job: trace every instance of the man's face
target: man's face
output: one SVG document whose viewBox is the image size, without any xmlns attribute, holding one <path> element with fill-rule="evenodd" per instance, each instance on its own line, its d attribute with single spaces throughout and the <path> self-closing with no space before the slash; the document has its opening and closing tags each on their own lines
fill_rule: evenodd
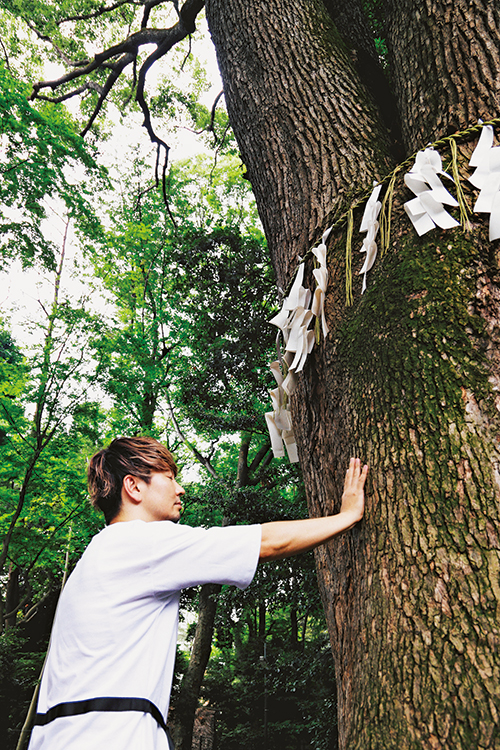
<svg viewBox="0 0 500 750">
<path fill-rule="evenodd" d="M 141 503 L 142 507 L 150 521 L 170 520 L 175 522 L 179 521 L 182 511 L 182 506 L 181 497 L 184 493 L 183 489 L 176 481 L 172 472 L 168 471 L 164 472 L 152 472 L 150 484 L 140 481 Z"/>
</svg>

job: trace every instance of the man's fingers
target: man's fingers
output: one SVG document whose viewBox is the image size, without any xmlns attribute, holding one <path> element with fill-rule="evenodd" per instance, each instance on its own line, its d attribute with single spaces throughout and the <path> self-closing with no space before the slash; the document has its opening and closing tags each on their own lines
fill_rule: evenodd
<svg viewBox="0 0 500 750">
<path fill-rule="evenodd" d="M 352 456 L 350 460 L 349 466 L 346 473 L 346 483 L 352 483 L 357 467 L 359 471 L 359 459 L 356 459 Z"/>
<path fill-rule="evenodd" d="M 365 464 L 361 472 L 359 477 L 360 489 L 364 487 L 367 476 L 368 470 L 369 468 L 367 464 Z"/>
<path fill-rule="evenodd" d="M 368 474 L 368 464 L 365 464 L 362 471 L 360 472 L 359 477 L 359 481 L 361 482 L 361 486 L 363 487 L 365 483 L 366 479 L 366 475 Z"/>
<path fill-rule="evenodd" d="M 349 466 L 346 472 L 345 489 L 362 489 L 365 483 L 368 471 L 368 465 L 364 465 L 361 469 L 361 462 L 359 458 L 352 457 L 350 460 Z"/>
</svg>

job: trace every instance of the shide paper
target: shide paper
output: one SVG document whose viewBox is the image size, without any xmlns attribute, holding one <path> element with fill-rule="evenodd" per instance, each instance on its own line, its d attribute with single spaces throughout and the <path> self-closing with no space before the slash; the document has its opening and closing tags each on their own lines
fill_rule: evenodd
<svg viewBox="0 0 500 750">
<path fill-rule="evenodd" d="M 450 229 L 460 224 L 445 210 L 444 205 L 455 207 L 459 205 L 457 201 L 448 191 L 441 182 L 439 175 L 443 175 L 453 182 L 453 178 L 442 170 L 441 155 L 431 147 L 417 153 L 414 166 L 404 177 L 405 183 L 416 197 L 404 204 L 404 208 L 419 236 L 424 234 L 438 226 L 443 229 Z"/>
<path fill-rule="evenodd" d="M 367 232 L 360 251 L 366 253 L 365 262 L 359 274 L 363 276 L 362 294 L 366 289 L 366 277 L 367 273 L 372 267 L 375 261 L 377 254 L 377 250 L 376 237 L 379 230 L 379 225 L 378 218 L 381 208 L 381 203 L 378 199 L 382 185 L 375 185 L 374 189 L 366 205 L 359 232 Z"/>
<path fill-rule="evenodd" d="M 284 300 L 281 310 L 270 322 L 280 329 L 284 345 L 284 354 L 270 366 L 277 384 L 270 392 L 273 409 L 265 415 L 274 455 L 279 458 L 285 456 L 285 447 L 291 462 L 298 462 L 297 450 L 290 411 L 287 407 L 289 397 L 293 394 L 297 383 L 296 374 L 302 371 L 315 343 L 315 324 L 321 327 L 324 337 L 329 333 L 325 313 L 325 300 L 328 280 L 326 243 L 332 227 L 324 233 L 320 244 L 311 250 L 319 265 L 313 270 L 316 287 L 313 293 L 303 286 L 305 264 L 300 263 L 289 294 Z M 405 211 L 420 237 L 437 226 L 445 230 L 460 226 L 444 207 L 458 207 L 459 203 L 442 184 L 441 175 L 454 183 L 453 178 L 443 171 L 441 156 L 434 148 L 429 147 L 417 153 L 414 165 L 404 177 L 405 184 L 416 196 L 404 204 Z M 494 130 L 490 124 L 482 127 L 480 138 L 469 163 L 475 170 L 469 180 L 480 192 L 474 207 L 476 213 L 490 213 L 489 241 L 500 239 L 500 146 L 493 146 Z M 376 240 L 379 229 L 379 216 L 381 209 L 379 198 L 382 185 L 374 183 L 374 188 L 366 204 L 359 231 L 367 233 L 360 251 L 366 253 L 364 263 L 359 273 L 363 278 L 362 293 L 366 288 L 366 278 L 376 259 L 378 250 Z"/>
<path fill-rule="evenodd" d="M 296 374 L 302 370 L 315 344 L 314 320 L 319 319 L 324 337 L 328 334 L 324 305 L 328 279 L 326 242 L 331 231 L 331 227 L 323 234 L 321 243 L 311 250 L 319 265 L 312 271 L 317 284 L 313 294 L 302 286 L 305 267 L 304 262 L 299 265 L 290 293 L 283 302 L 281 310 L 270 322 L 280 328 L 284 345 L 284 355 L 270 365 L 277 384 L 276 388 L 270 391 L 273 409 L 265 415 L 274 456 L 281 457 L 285 455 L 284 446 L 292 463 L 299 461 L 290 412 L 287 408 L 288 399 L 296 388 Z"/>
<path fill-rule="evenodd" d="M 493 147 L 494 131 L 492 126 L 486 125 L 482 129 L 480 138 L 470 160 L 469 165 L 476 168 L 469 180 L 480 192 L 473 210 L 478 213 L 490 213 L 489 234 L 489 241 L 500 239 L 500 147 Z"/>
</svg>

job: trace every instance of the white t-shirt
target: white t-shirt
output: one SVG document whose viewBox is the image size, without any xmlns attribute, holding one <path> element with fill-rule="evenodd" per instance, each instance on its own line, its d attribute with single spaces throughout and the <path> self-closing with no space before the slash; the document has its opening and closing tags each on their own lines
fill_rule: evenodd
<svg viewBox="0 0 500 750">
<path fill-rule="evenodd" d="M 37 711 L 42 714 L 59 703 L 107 696 L 148 698 L 167 716 L 176 649 L 180 589 L 209 582 L 235 585 L 241 588 L 248 586 L 254 575 L 260 552 L 261 530 L 260 525 L 204 529 L 175 524 L 169 521 L 147 522 L 138 520 L 113 524 L 102 530 L 91 542 L 69 578 L 60 598 L 54 623 L 49 654 L 41 685 Z M 167 750 L 168 745 L 165 733 L 150 714 L 128 711 L 124 712 L 92 712 L 82 715 L 58 718 L 43 727 L 35 725 L 28 750 Z"/>
</svg>

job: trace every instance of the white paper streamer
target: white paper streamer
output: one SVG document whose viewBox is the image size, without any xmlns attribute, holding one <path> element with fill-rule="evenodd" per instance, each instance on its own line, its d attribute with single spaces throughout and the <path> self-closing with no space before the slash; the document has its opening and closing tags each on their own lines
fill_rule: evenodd
<svg viewBox="0 0 500 750">
<path fill-rule="evenodd" d="M 361 251 L 366 253 L 365 263 L 359 273 L 363 275 L 362 294 L 366 289 L 366 277 L 367 273 L 372 267 L 375 261 L 377 253 L 377 245 L 375 241 L 379 228 L 378 218 L 381 208 L 381 203 L 378 199 L 382 185 L 378 185 L 374 182 L 374 188 L 366 205 L 359 231 L 368 233 L 362 244 Z"/>
<path fill-rule="evenodd" d="M 481 189 L 473 210 L 478 213 L 490 213 L 489 234 L 489 241 L 500 239 L 500 146 L 493 147 L 494 133 L 493 127 L 489 125 L 484 125 L 479 140 L 470 160 L 469 165 L 476 168 L 469 180 L 475 187 Z"/>
<path fill-rule="evenodd" d="M 320 266 L 312 271 L 317 285 L 313 294 L 302 286 L 305 268 L 304 263 L 300 263 L 290 292 L 283 302 L 281 311 L 269 321 L 281 330 L 285 347 L 283 362 L 273 362 L 270 366 L 278 386 L 270 392 L 274 410 L 265 414 L 266 420 L 271 439 L 271 445 L 275 457 L 283 457 L 286 448 L 290 462 L 297 462 L 298 458 L 290 412 L 286 408 L 288 398 L 293 394 L 297 382 L 296 373 L 301 372 L 315 344 L 314 319 L 321 321 L 322 332 L 325 337 L 329 331 L 326 319 L 324 305 L 328 280 L 326 243 L 331 231 L 331 227 L 324 232 L 320 244 L 311 250 Z M 282 369 L 286 370 L 285 378 Z"/>
<path fill-rule="evenodd" d="M 287 397 L 290 395 L 286 386 L 291 374 L 290 372 L 284 380 L 280 363 L 276 361 L 269 366 L 279 387 L 270 391 L 273 408 L 273 411 L 266 413 L 265 417 L 271 441 L 271 447 L 275 457 L 285 457 L 284 447 L 286 447 L 290 462 L 294 463 L 298 461 L 297 450 L 293 430 L 291 415 L 290 411 L 286 409 Z M 285 361 L 289 355 L 284 356 Z"/>
<path fill-rule="evenodd" d="M 406 184 L 416 197 L 404 204 L 404 208 L 419 236 L 423 235 L 437 226 L 447 230 L 460 224 L 444 209 L 443 204 L 456 207 L 458 203 L 454 197 L 447 191 L 438 175 L 442 175 L 453 181 L 453 178 L 442 170 L 441 156 L 431 147 L 417 153 L 414 165 L 404 178 Z"/>
<path fill-rule="evenodd" d="M 273 409 L 265 415 L 274 455 L 279 458 L 285 456 L 285 447 L 291 462 L 297 462 L 298 458 L 290 411 L 286 408 L 289 398 L 294 392 L 297 381 L 296 374 L 302 371 L 315 343 L 314 320 L 320 321 L 324 337 L 329 333 L 324 306 L 328 280 L 326 243 L 331 231 L 331 226 L 323 235 L 320 244 L 311 250 L 318 262 L 318 267 L 312 271 L 317 285 L 313 293 L 302 286 L 305 267 L 302 261 L 298 267 L 292 287 L 279 312 L 270 322 L 281 330 L 285 348 L 284 357 L 270 365 L 278 387 L 270 391 Z M 418 234 L 422 235 L 438 226 L 444 230 L 460 225 L 443 206 L 458 207 L 458 202 L 443 185 L 439 175 L 446 177 L 453 182 L 453 178 L 443 171 L 440 153 L 430 147 L 418 152 L 414 165 L 403 179 L 415 197 L 404 204 L 404 208 Z M 480 192 L 474 208 L 475 213 L 490 213 L 489 241 L 500 239 L 500 146 L 493 146 L 494 132 L 492 125 L 483 126 L 480 138 L 469 162 L 476 169 L 469 180 Z M 378 250 L 376 240 L 379 229 L 378 219 L 381 208 L 379 197 L 381 186 L 374 183 L 374 188 L 366 205 L 359 231 L 367 233 L 360 251 L 367 253 L 360 274 L 364 276 L 362 291 L 366 290 L 366 275 L 375 262 Z"/>
</svg>

